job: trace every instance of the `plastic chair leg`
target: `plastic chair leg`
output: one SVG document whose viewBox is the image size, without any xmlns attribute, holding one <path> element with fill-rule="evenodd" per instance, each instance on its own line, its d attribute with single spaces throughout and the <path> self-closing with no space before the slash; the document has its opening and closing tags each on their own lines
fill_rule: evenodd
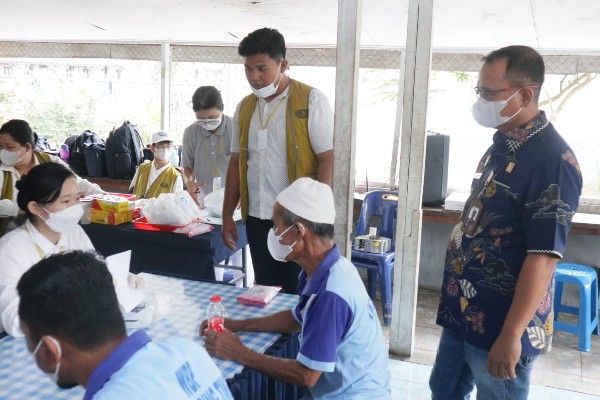
<svg viewBox="0 0 600 400">
<path fill-rule="evenodd" d="M 556 282 L 555 285 L 554 309 L 554 321 L 557 321 L 559 311 L 562 311 L 562 302 L 563 282 Z"/>
<path fill-rule="evenodd" d="M 378 273 L 376 270 L 372 269 L 367 269 L 368 283 L 368 293 L 369 297 L 373 300 L 375 300 L 376 294 L 376 285 L 378 277 Z"/>
<path fill-rule="evenodd" d="M 578 342 L 578 348 L 582 351 L 591 351 L 591 331 L 590 327 L 591 321 L 591 305 L 588 299 L 591 299 L 591 289 L 590 285 L 585 285 L 580 287 L 579 312 L 580 312 L 578 324 L 578 333 L 579 337 Z"/>
<path fill-rule="evenodd" d="M 381 302 L 383 314 L 384 325 L 388 327 L 391 323 L 392 307 L 392 290 L 391 273 L 391 269 L 386 265 L 380 267 L 380 280 Z"/>
</svg>

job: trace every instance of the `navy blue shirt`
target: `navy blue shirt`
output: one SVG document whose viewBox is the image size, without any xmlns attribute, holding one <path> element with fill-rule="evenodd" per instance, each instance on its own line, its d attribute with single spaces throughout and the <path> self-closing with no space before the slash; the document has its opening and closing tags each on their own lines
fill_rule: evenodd
<svg viewBox="0 0 600 400">
<path fill-rule="evenodd" d="M 499 335 L 510 307 L 523 262 L 528 254 L 535 253 L 547 254 L 562 258 L 572 218 L 577 209 L 582 186 L 581 172 L 573 152 L 548 120 L 543 111 L 535 119 L 505 134 L 496 131 L 493 144 L 482 157 L 473 180 L 471 193 L 459 222 L 453 231 L 447 250 L 437 323 L 458 335 L 471 344 L 489 350 Z M 543 300 L 522 336 L 522 355 L 536 355 L 547 351 L 551 343 L 553 331 L 553 293 L 551 283 Z"/>
</svg>

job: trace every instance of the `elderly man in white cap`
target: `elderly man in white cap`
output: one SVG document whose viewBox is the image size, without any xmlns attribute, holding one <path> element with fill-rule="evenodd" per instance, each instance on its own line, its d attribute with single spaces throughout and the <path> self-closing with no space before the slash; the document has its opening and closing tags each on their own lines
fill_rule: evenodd
<svg viewBox="0 0 600 400">
<path fill-rule="evenodd" d="M 154 160 L 142 163 L 137 169 L 130 186 L 130 192 L 136 195 L 137 199 L 147 199 L 157 197 L 162 193 L 178 193 L 183 191 L 183 181 L 181 175 L 177 169 L 170 164 L 170 158 L 173 151 L 172 143 L 173 139 L 170 133 L 165 131 L 157 131 L 152 136 L 152 144 L 150 148 L 154 155 Z"/>
<path fill-rule="evenodd" d="M 309 178 L 299 178 L 277 196 L 272 215 L 274 225 L 268 236 L 268 246 L 273 258 L 280 260 L 293 260 L 303 268 L 299 278 L 299 303 L 295 308 L 263 317 L 240 320 L 225 319 L 226 331 L 221 333 L 206 329 L 206 320 L 201 324 L 200 334 L 204 336 L 206 350 L 212 355 L 233 360 L 277 379 L 310 388 L 311 399 L 389 399 L 391 395 L 387 350 L 376 311 L 353 264 L 343 256 L 333 241 L 333 227 L 335 216 L 333 195 L 329 186 Z M 270 331 L 284 333 L 301 332 L 299 352 L 295 360 L 266 356 L 247 349 L 233 331 Z"/>
</svg>

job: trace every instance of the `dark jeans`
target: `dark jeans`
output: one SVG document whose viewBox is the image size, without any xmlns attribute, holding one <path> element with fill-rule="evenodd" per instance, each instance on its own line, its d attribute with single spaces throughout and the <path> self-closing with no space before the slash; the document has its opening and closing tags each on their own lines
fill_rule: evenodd
<svg viewBox="0 0 600 400">
<path fill-rule="evenodd" d="M 282 286 L 281 293 L 297 294 L 298 276 L 301 270 L 300 266 L 293 262 L 279 262 L 272 258 L 267 246 L 267 238 L 268 232 L 273 226 L 272 220 L 265 220 L 250 216 L 248 216 L 246 222 L 246 230 L 255 276 L 255 280 L 256 284 L 268 286 Z"/>
</svg>

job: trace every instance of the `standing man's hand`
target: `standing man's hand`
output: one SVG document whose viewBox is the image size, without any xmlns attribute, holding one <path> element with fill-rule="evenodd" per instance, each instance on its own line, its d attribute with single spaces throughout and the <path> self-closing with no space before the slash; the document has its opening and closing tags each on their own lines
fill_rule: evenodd
<svg viewBox="0 0 600 400">
<path fill-rule="evenodd" d="M 237 227 L 233 219 L 232 215 L 223 215 L 222 218 L 223 222 L 222 223 L 221 235 L 225 246 L 233 250 L 236 250 L 236 244 L 238 239 L 237 232 Z"/>
<path fill-rule="evenodd" d="M 522 349 L 521 337 L 510 337 L 501 333 L 500 335 L 493 345 L 488 354 L 487 367 L 490 374 L 499 380 L 516 379 L 516 373 L 515 368 L 520 358 Z"/>
<path fill-rule="evenodd" d="M 197 196 L 197 192 L 206 184 L 203 182 L 188 181 L 187 183 L 186 181 L 186 188 L 188 192 L 194 201 L 195 203 L 199 205 L 198 197 Z"/>
</svg>

